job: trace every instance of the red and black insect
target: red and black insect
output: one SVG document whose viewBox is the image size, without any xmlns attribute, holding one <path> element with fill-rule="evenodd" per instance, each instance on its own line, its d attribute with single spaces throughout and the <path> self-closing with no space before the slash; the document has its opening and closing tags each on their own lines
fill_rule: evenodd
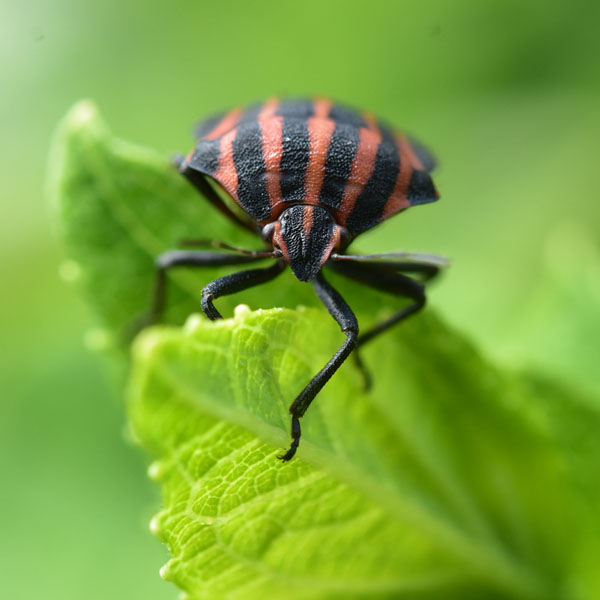
<svg viewBox="0 0 600 600">
<path fill-rule="evenodd" d="M 438 200 L 438 195 L 429 174 L 435 163 L 429 152 L 412 138 L 394 131 L 369 113 L 361 113 L 324 99 L 270 100 L 262 103 L 225 112 L 203 122 L 197 128 L 197 142 L 192 152 L 176 161 L 180 172 L 219 210 L 241 226 L 261 235 L 267 247 L 263 250 L 243 250 L 221 242 L 189 241 L 185 244 L 209 245 L 229 252 L 175 250 L 164 253 L 157 260 L 157 279 L 151 313 L 152 321 L 159 317 L 164 303 L 165 273 L 169 268 L 241 264 L 268 258 L 276 260 L 271 267 L 239 271 L 212 281 L 202 289 L 202 311 L 212 320 L 223 318 L 213 304 L 214 299 L 275 279 L 288 265 L 301 282 L 311 282 L 318 296 L 346 336 L 346 340 L 322 370 L 308 383 L 290 405 L 292 445 L 280 459 L 288 462 L 296 453 L 301 434 L 300 421 L 314 398 L 352 351 L 423 307 L 425 303 L 425 283 L 435 275 L 444 262 L 436 257 L 403 253 L 359 256 L 346 254 L 347 247 L 358 235 L 408 207 Z M 413 301 L 393 316 L 360 335 L 356 317 L 341 295 L 325 280 L 323 266 L 369 286 Z M 212 185 L 221 188 L 243 211 L 234 211 Z M 357 363 L 369 381 L 368 376 L 357 355 Z"/>
</svg>

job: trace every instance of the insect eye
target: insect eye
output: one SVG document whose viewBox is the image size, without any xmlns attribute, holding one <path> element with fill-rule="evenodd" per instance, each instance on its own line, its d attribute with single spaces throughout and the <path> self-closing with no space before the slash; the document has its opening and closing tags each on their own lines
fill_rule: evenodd
<svg viewBox="0 0 600 600">
<path fill-rule="evenodd" d="M 274 223 L 269 223 L 262 229 L 261 234 L 262 239 L 267 242 L 271 240 L 273 236 L 274 230 L 275 228 Z"/>
<path fill-rule="evenodd" d="M 339 229 L 340 243 L 341 247 L 345 247 L 351 240 L 351 235 L 349 231 L 344 227 L 340 227 Z"/>
</svg>

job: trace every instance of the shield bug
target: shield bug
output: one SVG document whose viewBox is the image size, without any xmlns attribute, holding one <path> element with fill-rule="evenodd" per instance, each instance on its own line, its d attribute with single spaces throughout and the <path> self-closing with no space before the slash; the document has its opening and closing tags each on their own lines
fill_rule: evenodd
<svg viewBox="0 0 600 600">
<path fill-rule="evenodd" d="M 444 261 L 439 257 L 406 253 L 355 255 L 346 253 L 350 243 L 363 232 L 411 206 L 432 202 L 439 197 L 429 174 L 435 163 L 431 154 L 417 141 L 391 128 L 369 113 L 362 113 L 325 99 L 270 99 L 254 106 L 233 109 L 206 120 L 197 127 L 195 148 L 185 157 L 176 158 L 177 168 L 206 199 L 237 224 L 261 236 L 265 246 L 263 250 L 245 250 L 220 242 L 186 240 L 186 245 L 210 246 L 213 250 L 171 250 L 157 258 L 157 276 L 149 320 L 157 320 L 163 308 L 167 269 L 175 268 L 242 264 L 269 258 L 275 262 L 269 267 L 237 271 L 208 283 L 202 290 L 202 310 L 210 320 L 223 318 L 212 302 L 217 298 L 270 281 L 289 266 L 299 281 L 312 283 L 316 293 L 347 338 L 339 349 L 290 404 L 292 445 L 279 459 L 289 461 L 297 451 L 301 434 L 300 420 L 317 394 L 350 354 L 383 332 L 422 308 L 425 303 L 425 283 L 437 274 Z M 391 317 L 360 335 L 356 317 L 339 292 L 328 283 L 322 271 L 325 265 L 342 275 L 377 289 L 411 301 Z M 234 210 L 223 197 L 223 193 L 243 210 Z M 357 355 L 357 363 L 368 381 L 368 375 Z"/>
</svg>

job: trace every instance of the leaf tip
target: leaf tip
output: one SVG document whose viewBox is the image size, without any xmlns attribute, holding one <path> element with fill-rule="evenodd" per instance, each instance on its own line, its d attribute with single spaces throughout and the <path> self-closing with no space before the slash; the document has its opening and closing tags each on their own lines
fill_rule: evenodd
<svg viewBox="0 0 600 600">
<path fill-rule="evenodd" d="M 107 127 L 100 115 L 99 110 L 94 102 L 85 98 L 72 106 L 64 117 L 59 125 L 57 135 L 58 139 L 67 140 L 73 136 L 78 137 L 84 132 L 91 132 L 93 137 L 104 137 L 107 131 Z"/>
<path fill-rule="evenodd" d="M 61 200 L 64 195 L 65 184 L 69 179 L 69 175 L 73 170 L 73 165 L 78 165 L 88 150 L 87 146 L 90 142 L 95 143 L 99 140 L 103 141 L 108 138 L 108 129 L 101 117 L 95 104 L 90 100 L 81 100 L 74 105 L 61 120 L 53 135 L 50 147 L 45 185 L 45 192 L 49 200 L 52 210 L 60 214 L 61 210 Z"/>
<path fill-rule="evenodd" d="M 78 102 L 72 107 L 67 116 L 67 120 L 74 125 L 85 126 L 89 124 L 89 123 L 98 119 L 98 109 L 94 102 L 88 99 L 83 99 Z"/>
</svg>

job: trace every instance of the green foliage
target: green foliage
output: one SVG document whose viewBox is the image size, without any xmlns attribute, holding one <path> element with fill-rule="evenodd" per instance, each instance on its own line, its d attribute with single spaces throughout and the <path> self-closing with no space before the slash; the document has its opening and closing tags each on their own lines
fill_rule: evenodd
<svg viewBox="0 0 600 600">
<path fill-rule="evenodd" d="M 134 346 L 132 375 L 128 389 L 128 408 L 134 436 L 156 459 L 149 472 L 161 485 L 165 509 L 153 520 L 152 528 L 167 545 L 173 558 L 162 572 L 192 598 L 413 598 L 442 599 L 489 598 L 592 599 L 599 595 L 600 526 L 595 508 L 600 492 L 598 472 L 600 414 L 587 398 L 531 375 L 504 372 L 491 365 L 459 334 L 428 311 L 366 347 L 364 356 L 376 379 L 373 391 L 366 395 L 350 360 L 328 384 L 303 420 L 303 438 L 297 458 L 285 466 L 274 458 L 289 442 L 287 405 L 343 340 L 335 323 L 314 301 L 310 287 L 287 277 L 242 296 L 252 307 L 289 307 L 255 311 L 240 306 L 232 318 L 214 324 L 195 314 L 182 327 L 159 326 L 142 333 Z M 73 267 L 112 340 L 147 304 L 155 256 L 183 237 L 218 238 L 250 247 L 258 241 L 221 219 L 159 156 L 111 137 L 90 104 L 79 104 L 64 121 L 55 144 L 53 189 Z M 169 322 L 179 323 L 198 307 L 200 285 L 222 271 L 208 269 L 202 273 L 175 272 L 171 280 Z M 364 324 L 393 310 L 395 301 L 333 278 Z M 241 298 L 218 300 L 226 315 Z"/>
</svg>

